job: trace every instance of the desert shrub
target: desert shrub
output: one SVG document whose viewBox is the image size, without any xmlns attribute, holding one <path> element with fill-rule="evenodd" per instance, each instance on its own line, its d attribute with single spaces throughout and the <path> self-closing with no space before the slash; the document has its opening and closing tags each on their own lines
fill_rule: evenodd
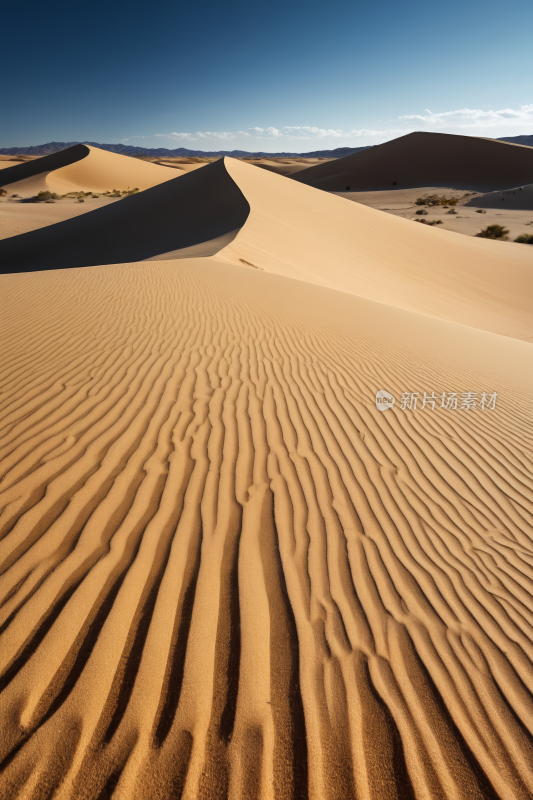
<svg viewBox="0 0 533 800">
<path fill-rule="evenodd" d="M 452 208 L 446 213 L 456 215 L 457 213 L 455 209 L 456 208 Z"/>
<path fill-rule="evenodd" d="M 50 200 L 55 200 L 59 199 L 59 195 L 56 194 L 49 191 L 43 191 L 38 193 L 36 197 L 36 201 L 40 202 L 44 202 Z"/>
<path fill-rule="evenodd" d="M 481 238 L 496 239 L 504 241 L 507 241 L 508 239 L 509 230 L 500 225 L 494 224 L 489 226 L 476 235 L 476 237 Z"/>
<path fill-rule="evenodd" d="M 0 196 L 3 196 L 7 195 L 7 190 L 3 188 L 0 188 Z"/>
<path fill-rule="evenodd" d="M 415 204 L 420 206 L 424 205 L 433 206 L 441 205 L 445 206 L 449 205 L 453 206 L 457 204 L 458 200 L 455 198 L 447 198 L 444 196 L 440 197 L 437 195 L 429 195 L 429 196 L 418 198 L 415 202 Z"/>
<path fill-rule="evenodd" d="M 436 220 L 428 221 L 424 219 L 418 219 L 414 221 L 420 223 L 431 226 L 433 226 L 437 225 L 442 224 L 442 220 Z"/>
<path fill-rule="evenodd" d="M 486 212 L 486 210 L 482 209 L 478 209 L 477 208 L 476 213 L 483 214 L 487 213 Z"/>
<path fill-rule="evenodd" d="M 421 209 L 414 212 L 418 215 L 427 215 L 428 213 L 425 209 Z"/>
<path fill-rule="evenodd" d="M 79 203 L 81 203 L 85 202 L 84 199 L 85 198 L 79 197 L 77 198 Z"/>
<path fill-rule="evenodd" d="M 533 245 L 533 234 L 522 234 L 517 237 L 514 241 L 518 243 L 524 243 Z"/>
<path fill-rule="evenodd" d="M 121 193 L 125 196 L 129 196 L 139 192 L 139 189 L 137 188 L 132 188 L 134 189 L 124 191 Z"/>
</svg>

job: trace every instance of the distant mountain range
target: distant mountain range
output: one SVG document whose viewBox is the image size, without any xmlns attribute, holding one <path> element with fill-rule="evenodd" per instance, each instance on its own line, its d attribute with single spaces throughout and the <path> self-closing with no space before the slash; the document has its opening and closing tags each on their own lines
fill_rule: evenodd
<svg viewBox="0 0 533 800">
<path fill-rule="evenodd" d="M 505 137 L 498 140 L 500 141 L 505 141 L 511 143 L 533 147 L 533 135 L 522 135 L 514 137 Z"/>
<path fill-rule="evenodd" d="M 145 148 L 137 146 L 118 144 L 103 144 L 92 142 L 81 142 L 81 143 L 114 153 L 130 156 L 138 155 L 163 158 L 168 157 L 219 157 L 228 156 L 237 158 L 256 157 L 269 158 L 267 157 L 340 158 L 367 149 L 372 146 L 350 148 L 346 147 L 329 150 L 319 150 L 305 153 L 285 152 L 268 153 L 264 152 L 251 152 L 239 150 L 227 151 L 205 151 L 180 148 L 172 150 L 164 148 Z M 25 147 L 0 148 L 0 155 L 20 155 L 43 156 L 55 153 L 80 143 L 80 142 L 51 142 L 47 144 Z M 533 147 L 533 135 L 521 135 L 514 137 L 503 137 L 497 140 Z"/>
<path fill-rule="evenodd" d="M 303 153 L 277 152 L 279 153 L 249 152 L 240 150 L 226 151 L 204 151 L 179 148 L 173 150 L 162 148 L 144 148 L 137 146 L 118 144 L 101 144 L 93 142 L 51 142 L 47 144 L 25 147 L 0 148 L 0 155 L 20 155 L 43 156 L 52 154 L 78 144 L 88 145 L 111 152 L 129 156 L 134 156 L 138 155 L 156 157 L 218 157 L 227 156 L 240 158 L 245 157 L 320 157 L 339 158 L 368 148 L 369 147 L 341 148 Z"/>
</svg>

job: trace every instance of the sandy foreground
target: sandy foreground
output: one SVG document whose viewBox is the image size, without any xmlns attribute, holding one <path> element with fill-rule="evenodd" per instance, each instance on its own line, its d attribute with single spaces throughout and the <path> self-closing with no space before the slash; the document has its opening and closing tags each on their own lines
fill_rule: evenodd
<svg viewBox="0 0 533 800">
<path fill-rule="evenodd" d="M 0 719 L 0 797 L 38 800 L 249 798 L 526 800 L 533 795 L 533 350 L 531 248 L 437 231 L 228 158 L 90 213 L 19 237 L 19 249 L 31 264 L 34 242 L 63 268 L 0 276 Z M 187 197 L 192 223 L 177 238 L 176 259 L 140 260 L 151 236 L 126 227 L 139 252 L 134 261 L 68 269 L 61 243 L 78 241 L 80 252 L 102 232 L 99 252 L 110 258 L 121 245 L 110 236 L 149 204 L 159 225 L 166 202 L 179 220 Z M 387 390 L 397 401 L 385 413 L 376 409 L 376 391 Z M 442 394 L 457 393 L 458 408 L 443 408 Z M 8 239 L 0 243 L 0 257 L 15 259 Z M 162 219 L 159 235 L 172 241 Z"/>
</svg>

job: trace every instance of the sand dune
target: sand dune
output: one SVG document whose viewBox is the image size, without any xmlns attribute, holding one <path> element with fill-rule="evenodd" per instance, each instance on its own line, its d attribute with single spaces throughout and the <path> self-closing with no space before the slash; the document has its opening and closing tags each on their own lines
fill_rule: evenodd
<svg viewBox="0 0 533 800">
<path fill-rule="evenodd" d="M 438 133 L 416 132 L 352 155 L 304 170 L 292 176 L 294 180 L 325 190 L 338 192 L 345 191 L 348 186 L 351 191 L 368 191 L 388 189 L 395 185 L 399 188 L 436 186 L 484 191 L 507 189 L 533 182 L 533 148 L 482 138 Z"/>
<path fill-rule="evenodd" d="M 503 191 L 497 191 L 484 194 L 470 200 L 466 205 L 475 207 L 520 210 L 533 210 L 533 183 L 517 187 Z"/>
<path fill-rule="evenodd" d="M 162 261 L 177 259 L 200 258 L 213 256 L 229 245 L 235 238 L 239 232 L 239 228 L 218 237 L 204 241 L 198 244 L 168 252 L 147 260 Z"/>
<path fill-rule="evenodd" d="M 280 175 L 289 176 L 308 168 L 314 165 L 313 162 L 318 163 L 324 163 L 325 159 L 319 158 L 314 159 L 310 158 L 304 159 L 276 158 L 277 159 L 257 158 L 258 159 L 247 158 L 245 162 Z"/>
<path fill-rule="evenodd" d="M 218 253 L 217 259 L 237 264 L 245 262 L 267 271 L 337 289 L 391 305 L 533 342 L 533 276 L 530 253 L 523 246 L 477 239 L 424 227 L 310 188 L 252 168 L 241 162 L 226 158 L 227 170 L 248 201 L 251 209 L 245 224 L 230 245 Z"/>
<path fill-rule="evenodd" d="M 223 160 L 219 160 L 201 169 L 179 177 L 171 169 L 172 179 L 136 195 L 125 198 L 116 203 L 69 220 L 0 242 L 0 263 L 5 271 L 30 271 L 37 269 L 80 267 L 145 259 L 205 242 L 233 231 L 243 225 L 249 213 L 249 206 L 238 187 L 227 174 Z"/>
<path fill-rule="evenodd" d="M 530 247 L 429 229 L 230 158 L 219 160 L 133 196 L 70 220 L 0 242 L 0 273 L 0 797 L 15 800 L 531 800 L 533 789 L 533 277 Z M 475 408 L 443 409 L 440 398 L 449 392 L 474 401 Z M 393 393 L 397 403 L 384 413 L 375 408 L 379 389 Z M 498 397 L 494 408 L 480 408 L 482 392 Z M 419 397 L 415 409 L 400 402 L 403 393 Z M 424 392 L 437 399 L 422 409 Z"/>
<path fill-rule="evenodd" d="M 306 283 L 220 262 L 216 257 L 2 276 L 0 435 L 3 480 L 0 484 L 1 563 L 0 712 L 2 721 L 0 795 L 5 798 L 76 800 L 256 799 L 369 800 L 527 800 L 533 795 L 533 539 L 532 346 Z M 373 395 L 381 387 L 393 392 L 498 391 L 494 411 L 376 410 Z"/>
<path fill-rule="evenodd" d="M 217 259 L 327 286 L 391 305 L 532 342 L 533 338 L 533 276 L 529 251 L 523 246 L 480 240 L 421 226 L 339 198 L 232 159 L 222 160 L 110 206 L 52 226 L 0 242 L 0 262 L 6 271 L 29 271 L 34 269 L 76 267 L 148 259 L 200 244 L 241 229 L 232 242 L 218 253 Z"/>
<path fill-rule="evenodd" d="M 132 158 L 108 152 L 87 145 L 76 145 L 60 152 L 2 170 L 0 174 L 0 186 L 9 186 L 10 191 L 18 194 L 22 197 L 34 196 L 41 191 L 49 191 L 59 194 L 65 194 L 71 191 L 109 191 L 114 189 L 123 190 L 136 188 L 143 190 L 175 178 L 176 174 L 174 170 Z"/>
</svg>

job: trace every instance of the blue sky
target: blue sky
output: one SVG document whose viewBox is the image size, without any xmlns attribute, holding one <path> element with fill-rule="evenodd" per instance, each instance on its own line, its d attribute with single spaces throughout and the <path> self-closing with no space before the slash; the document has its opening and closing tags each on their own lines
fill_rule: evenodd
<svg viewBox="0 0 533 800">
<path fill-rule="evenodd" d="M 412 130 L 430 130 L 494 137 L 533 134 L 533 3 L 529 0 L 512 0 L 505 5 L 491 0 L 450 0 L 443 2 L 327 2 L 213 3 L 181 4 L 165 2 L 73 4 L 61 1 L 51 4 L 13 6 L 2 14 L 4 34 L 2 48 L 3 76 L 0 109 L 0 147 L 33 145 L 51 141 L 90 141 L 158 147 L 227 150 L 304 151 L 380 143 Z"/>
</svg>

